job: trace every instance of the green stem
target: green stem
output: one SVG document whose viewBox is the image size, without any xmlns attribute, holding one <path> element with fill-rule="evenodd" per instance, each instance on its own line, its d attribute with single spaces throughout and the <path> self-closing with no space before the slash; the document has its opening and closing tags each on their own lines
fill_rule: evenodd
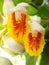
<svg viewBox="0 0 49 65">
<path fill-rule="evenodd" d="M 49 18 L 42 18 L 42 21 L 45 22 L 49 22 Z"/>
</svg>

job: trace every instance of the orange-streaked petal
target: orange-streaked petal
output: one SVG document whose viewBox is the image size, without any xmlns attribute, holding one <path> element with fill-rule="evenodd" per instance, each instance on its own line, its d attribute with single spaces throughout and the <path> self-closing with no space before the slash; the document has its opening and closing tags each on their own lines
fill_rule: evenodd
<svg viewBox="0 0 49 65">
<path fill-rule="evenodd" d="M 23 19 L 16 21 L 15 16 L 15 12 L 9 15 L 8 16 L 8 25 L 7 25 L 9 33 L 12 38 L 18 42 L 22 43 L 23 39 L 23 35 L 25 34 L 26 30 L 26 14 L 21 14 L 21 18 Z"/>
<path fill-rule="evenodd" d="M 34 35 L 32 33 L 28 33 L 28 35 L 25 35 L 24 38 L 25 41 L 24 42 L 25 49 L 28 54 L 32 56 L 36 56 L 40 55 L 40 54 L 43 50 L 43 48 L 45 44 L 44 35 L 43 35 L 40 33 L 38 33 L 37 38 L 32 36 Z"/>
</svg>

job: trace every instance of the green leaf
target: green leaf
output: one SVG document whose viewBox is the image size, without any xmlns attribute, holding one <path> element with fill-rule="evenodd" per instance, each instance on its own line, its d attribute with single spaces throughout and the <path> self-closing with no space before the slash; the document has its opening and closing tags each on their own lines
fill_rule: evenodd
<svg viewBox="0 0 49 65">
<path fill-rule="evenodd" d="M 30 0 L 13 0 L 13 1 L 15 5 L 21 2 L 25 2 L 30 3 L 32 1 Z"/>
<path fill-rule="evenodd" d="M 40 65 L 49 65 L 49 41 L 47 41 L 43 51 L 40 63 Z"/>
<path fill-rule="evenodd" d="M 0 25 L 0 30 L 3 30 L 7 25 L 8 24 L 4 25 Z"/>
<path fill-rule="evenodd" d="M 38 10 L 32 6 L 30 4 L 28 11 L 29 16 L 30 15 L 34 15 L 37 14 Z"/>
<path fill-rule="evenodd" d="M 0 11 L 3 15 L 3 13 L 2 9 L 4 0 L 0 0 Z"/>
<path fill-rule="evenodd" d="M 43 22 L 42 20 L 41 25 L 45 28 L 46 28 L 48 24 L 47 22 Z"/>
<path fill-rule="evenodd" d="M 45 39 L 47 39 L 48 41 L 49 37 L 49 27 L 47 25 L 45 35 Z"/>
<path fill-rule="evenodd" d="M 42 17 L 49 18 L 49 0 L 43 0 L 43 2 L 41 6 L 39 7 L 38 11 L 38 15 Z"/>
<path fill-rule="evenodd" d="M 5 26 L 0 26 L 0 30 L 2 30 L 4 27 Z"/>
<path fill-rule="evenodd" d="M 49 18 L 49 10 L 47 10 L 44 6 L 42 7 L 38 10 L 38 14 L 40 17 Z"/>
<path fill-rule="evenodd" d="M 43 0 L 32 0 L 32 4 L 33 2 L 34 4 L 38 9 L 40 7 L 43 2 Z"/>
<path fill-rule="evenodd" d="M 49 38 L 49 22 L 46 22 L 42 21 L 41 24 L 45 29 L 45 39 L 48 40 Z"/>
<path fill-rule="evenodd" d="M 25 52 L 26 60 L 26 65 L 36 65 L 37 57 L 31 56 L 26 53 Z"/>
</svg>

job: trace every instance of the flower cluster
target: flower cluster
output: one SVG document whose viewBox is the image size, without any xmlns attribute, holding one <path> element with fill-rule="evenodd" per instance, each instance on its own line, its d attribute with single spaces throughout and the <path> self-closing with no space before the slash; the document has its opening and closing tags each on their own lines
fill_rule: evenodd
<svg viewBox="0 0 49 65">
<path fill-rule="evenodd" d="M 7 16 L 7 20 L 8 24 L 7 25 L 8 31 L 11 37 L 18 43 L 22 44 L 24 46 L 25 50 L 29 55 L 34 56 L 38 56 L 43 50 L 45 44 L 44 35 L 45 30 L 44 29 L 40 24 L 40 20 L 42 20 L 38 18 L 40 17 L 35 16 L 33 17 L 29 17 L 31 16 L 27 14 L 28 6 L 29 8 L 28 3 L 26 6 L 26 2 L 24 6 L 22 3 L 21 3 L 17 5 L 17 6 L 10 10 L 8 15 Z M 13 10 L 13 11 L 12 12 L 12 10 Z M 34 20 L 34 18 L 35 18 L 35 19 Z"/>
</svg>

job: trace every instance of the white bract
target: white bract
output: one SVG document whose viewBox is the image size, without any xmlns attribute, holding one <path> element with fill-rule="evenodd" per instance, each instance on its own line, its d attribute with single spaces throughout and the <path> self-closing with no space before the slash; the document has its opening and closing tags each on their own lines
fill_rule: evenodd
<svg viewBox="0 0 49 65">
<path fill-rule="evenodd" d="M 41 18 L 39 16 L 35 15 L 34 16 L 30 16 L 31 20 L 37 22 L 37 23 L 41 23 Z"/>
<path fill-rule="evenodd" d="M 9 13 L 15 12 L 19 12 L 18 11 L 22 13 L 25 13 L 26 14 L 28 10 L 29 6 L 29 4 L 25 3 L 22 2 L 22 3 L 17 4 L 15 7 L 11 8 L 10 7 Z M 24 4 L 25 4 L 25 5 L 24 6 Z"/>
<path fill-rule="evenodd" d="M 29 6 L 29 4 L 24 2 L 17 4 L 16 7 L 19 6 L 20 7 L 21 6 L 28 10 Z"/>
<path fill-rule="evenodd" d="M 20 44 L 15 41 L 9 36 L 7 35 L 8 36 L 4 37 L 5 47 L 7 45 L 8 48 L 14 53 L 23 53 L 24 52 L 24 48 L 23 45 Z"/>
<path fill-rule="evenodd" d="M 0 57 L 0 65 L 13 65 L 9 59 L 5 57 L 1 56 Z"/>
<path fill-rule="evenodd" d="M 7 15 L 9 10 L 14 7 L 14 5 L 12 1 L 13 0 L 4 0 L 3 8 L 3 12 L 6 17 Z"/>
<path fill-rule="evenodd" d="M 41 19 L 40 18 L 36 16 L 31 16 L 33 17 L 29 17 L 31 18 L 31 23 L 29 20 L 29 24 L 32 32 L 36 34 L 39 32 L 43 34 L 45 33 L 45 29 L 40 25 Z M 35 17 L 35 18 L 34 19 L 34 17 Z M 39 19 L 39 20 L 38 21 L 38 19 Z"/>
<path fill-rule="evenodd" d="M 27 14 L 28 9 L 29 5 L 30 4 L 26 3 L 23 2 L 18 4 L 17 3 L 16 7 L 11 8 L 9 11 L 9 13 L 15 12 L 15 17 L 17 21 L 20 20 L 21 20 L 21 14 L 24 13 L 22 14 Z"/>
</svg>

